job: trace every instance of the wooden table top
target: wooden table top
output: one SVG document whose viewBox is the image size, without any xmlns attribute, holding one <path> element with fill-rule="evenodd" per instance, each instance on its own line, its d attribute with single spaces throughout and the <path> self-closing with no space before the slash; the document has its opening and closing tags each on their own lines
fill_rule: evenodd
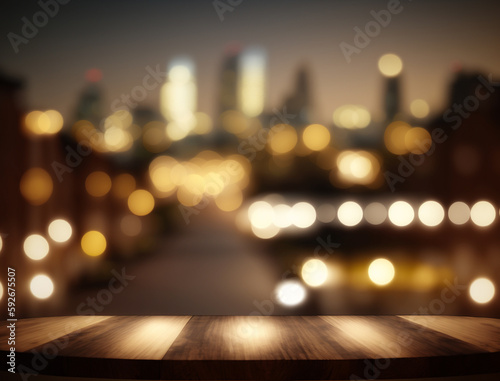
<svg viewBox="0 0 500 381">
<path fill-rule="evenodd" d="M 79 316 L 21 319 L 16 322 L 16 336 L 17 366 L 23 365 L 41 374 L 61 376 L 140 379 L 308 379 L 377 379 L 433 377 L 491 373 L 500 372 L 500 320 L 487 318 L 409 315 L 405 316 Z M 9 348 L 7 322 L 3 322 L 0 334 L 0 354 L 4 360 Z"/>
</svg>

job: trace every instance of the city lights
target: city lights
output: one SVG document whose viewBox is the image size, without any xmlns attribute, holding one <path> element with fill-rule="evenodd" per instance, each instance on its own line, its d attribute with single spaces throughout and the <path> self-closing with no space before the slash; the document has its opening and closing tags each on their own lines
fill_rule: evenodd
<svg viewBox="0 0 500 381">
<path fill-rule="evenodd" d="M 394 77 L 400 74 L 403 68 L 403 64 L 401 60 L 397 55 L 393 54 L 386 54 L 379 58 L 378 67 L 380 71 L 384 76 L 389 77 Z"/>
<path fill-rule="evenodd" d="M 48 233 L 51 239 L 58 243 L 62 243 L 67 241 L 71 238 L 72 234 L 72 229 L 71 224 L 67 221 L 63 219 L 56 219 L 51 222 L 48 227 Z"/>
<path fill-rule="evenodd" d="M 311 124 L 305 128 L 302 134 L 302 138 L 305 146 L 311 150 L 316 151 L 320 151 L 328 146 L 331 138 L 330 133 L 328 129 L 322 125 L 318 124 Z"/>
<path fill-rule="evenodd" d="M 30 283 L 30 288 L 31 292 L 36 298 L 41 299 L 45 299 L 49 298 L 52 294 L 54 290 L 54 286 L 52 281 L 47 275 L 40 274 L 33 277 Z"/>
<path fill-rule="evenodd" d="M 40 260 L 46 257 L 49 252 L 49 245 L 46 239 L 42 236 L 38 234 L 32 234 L 27 237 L 24 241 L 23 248 L 25 253 L 30 259 L 35 260 Z"/>
<path fill-rule="evenodd" d="M 487 303 L 491 301 L 495 295 L 495 287 L 493 283 L 489 279 L 485 278 L 478 278 L 472 282 L 469 288 L 469 293 L 471 297 L 476 303 L 483 304 Z"/>
<path fill-rule="evenodd" d="M 83 236 L 81 240 L 81 247 L 84 253 L 92 257 L 102 255 L 106 249 L 107 244 L 105 236 L 101 232 L 97 231 L 87 231 Z"/>
<path fill-rule="evenodd" d="M 316 287 L 320 286 L 325 283 L 328 276 L 328 271 L 327 267 L 324 262 L 318 259 L 311 259 L 306 261 L 302 267 L 301 274 L 302 278 L 306 284 L 312 287 Z"/>
<path fill-rule="evenodd" d="M 377 285 L 384 286 L 390 283 L 393 279 L 395 275 L 395 270 L 393 264 L 388 260 L 383 258 L 379 258 L 371 262 L 369 266 L 368 273 L 370 280 Z"/>
<path fill-rule="evenodd" d="M 278 302 L 283 305 L 288 306 L 295 306 L 303 302 L 306 296 L 306 291 L 302 284 L 298 280 L 292 279 L 281 281 L 277 287 L 275 291 L 275 295 Z"/>
</svg>

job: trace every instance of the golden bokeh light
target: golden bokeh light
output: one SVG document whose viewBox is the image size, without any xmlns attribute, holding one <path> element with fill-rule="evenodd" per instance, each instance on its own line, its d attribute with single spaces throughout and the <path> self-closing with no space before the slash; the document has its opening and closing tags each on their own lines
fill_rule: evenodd
<svg viewBox="0 0 500 381">
<path fill-rule="evenodd" d="M 371 262 L 369 266 L 368 273 L 370 280 L 377 285 L 384 286 L 390 283 L 393 279 L 395 275 L 395 270 L 393 264 L 388 260 L 384 258 L 378 258 Z"/>
<path fill-rule="evenodd" d="M 46 202 L 52 194 L 53 188 L 53 182 L 51 177 L 48 172 L 41 168 L 31 168 L 24 173 L 20 182 L 20 191 L 24 198 L 32 205 L 40 205 Z"/>
<path fill-rule="evenodd" d="M 90 256 L 98 256 L 104 253 L 105 249 L 106 251 L 107 244 L 105 236 L 101 232 L 94 230 L 85 233 L 81 240 L 81 247 L 84 253 Z"/>
<path fill-rule="evenodd" d="M 30 283 L 30 291 L 36 298 L 41 299 L 46 299 L 50 297 L 53 293 L 54 289 L 54 285 L 52 281 L 47 275 L 40 274 L 33 277 Z"/>
<path fill-rule="evenodd" d="M 25 253 L 30 259 L 35 260 L 40 260 L 46 257 L 49 252 L 49 245 L 46 239 L 42 236 L 38 234 L 29 235 L 24 241 L 23 248 Z"/>
<path fill-rule="evenodd" d="M 50 135 L 55 134 L 61 130 L 63 126 L 64 122 L 62 116 L 58 111 L 54 110 L 48 110 L 44 112 L 38 111 L 33 111 L 29 113 L 25 116 L 24 123 L 25 130 L 30 133 L 34 135 Z"/>
<path fill-rule="evenodd" d="M 392 53 L 381 56 L 378 62 L 378 67 L 380 71 L 384 76 L 389 77 L 394 77 L 400 74 L 403 68 L 403 64 L 401 58 L 398 56 Z"/>
<path fill-rule="evenodd" d="M 296 227 L 304 229 L 309 227 L 313 225 L 316 220 L 316 211 L 314 207 L 310 204 L 306 202 L 300 202 L 293 205 L 291 211 L 292 222 Z"/>
<path fill-rule="evenodd" d="M 215 198 L 215 203 L 219 209 L 226 212 L 230 212 L 238 209 L 241 205 L 243 201 L 243 195 L 241 189 L 235 185 L 230 185 L 232 186 L 225 187 L 221 193 Z"/>
<path fill-rule="evenodd" d="M 278 302 L 283 305 L 288 306 L 294 306 L 299 304 L 303 302 L 306 296 L 306 291 L 301 282 L 295 279 L 287 279 L 278 284 L 275 291 L 275 295 Z"/>
<path fill-rule="evenodd" d="M 416 99 L 410 103 L 410 110 L 413 116 L 417 118 L 424 118 L 428 116 L 430 109 L 428 103 L 424 100 L 420 99 Z"/>
<path fill-rule="evenodd" d="M 338 179 L 343 183 L 347 185 L 368 185 L 373 183 L 378 178 L 380 171 L 380 161 L 375 155 L 367 151 L 342 151 L 337 157 L 336 162 L 338 170 L 337 175 Z"/>
<path fill-rule="evenodd" d="M 116 197 L 120 199 L 125 199 L 135 190 L 136 186 L 136 181 L 134 177 L 130 174 L 126 173 L 122 173 L 114 177 L 112 184 L 112 194 Z"/>
<path fill-rule="evenodd" d="M 387 149 L 392 153 L 398 155 L 402 155 L 408 153 L 408 149 L 406 143 L 406 136 L 407 132 L 411 129 L 410 125 L 404 122 L 400 121 L 395 121 L 388 125 L 384 133 L 384 142 Z"/>
<path fill-rule="evenodd" d="M 89 174 L 86 179 L 85 183 L 85 187 L 87 191 L 91 196 L 96 197 L 102 197 L 106 195 L 110 191 L 112 184 L 111 180 L 108 174 L 102 171 L 96 171 Z"/>
<path fill-rule="evenodd" d="M 144 216 L 150 213 L 154 209 L 155 203 L 154 197 L 151 193 L 146 190 L 140 189 L 134 191 L 129 195 L 128 200 L 128 206 L 130 211 L 134 214 L 138 216 Z"/>
<path fill-rule="evenodd" d="M 285 154 L 293 150 L 296 145 L 298 140 L 296 130 L 292 126 L 285 124 L 281 124 L 272 127 L 269 134 L 268 144 L 273 154 Z"/>
<path fill-rule="evenodd" d="M 371 121 L 371 116 L 369 111 L 365 107 L 356 105 L 343 105 L 336 109 L 333 114 L 333 120 L 336 126 L 343 128 L 350 129 L 359 129 L 367 127 Z"/>
<path fill-rule="evenodd" d="M 318 124 L 311 124 L 304 129 L 302 136 L 303 141 L 306 147 L 314 151 L 320 151 L 327 147 L 330 141 L 331 137 L 329 130 L 325 126 Z"/>
<path fill-rule="evenodd" d="M 405 146 L 407 151 L 416 154 L 422 154 L 427 152 L 431 148 L 432 144 L 432 140 L 430 134 L 426 129 L 419 127 L 415 127 L 408 129 L 404 137 Z"/>
<path fill-rule="evenodd" d="M 318 259 L 310 259 L 303 264 L 301 271 L 301 276 L 304 282 L 308 285 L 312 287 L 316 287 L 320 286 L 326 282 L 328 275 L 328 271 L 327 267 L 324 262 Z"/>
<path fill-rule="evenodd" d="M 67 242 L 71 238 L 73 230 L 70 223 L 63 219 L 55 219 L 49 224 L 48 229 L 48 233 L 51 239 L 59 243 Z"/>
</svg>

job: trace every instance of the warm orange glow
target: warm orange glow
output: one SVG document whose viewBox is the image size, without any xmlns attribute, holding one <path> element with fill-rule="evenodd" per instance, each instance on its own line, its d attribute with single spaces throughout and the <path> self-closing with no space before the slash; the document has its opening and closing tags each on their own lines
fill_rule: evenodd
<svg viewBox="0 0 500 381">
<path fill-rule="evenodd" d="M 53 188 L 53 184 L 51 176 L 43 168 L 31 168 L 23 174 L 20 183 L 20 191 L 24 198 L 32 205 L 40 205 L 46 202 L 52 194 Z"/>
<path fill-rule="evenodd" d="M 151 193 L 146 190 L 138 189 L 131 193 L 128 198 L 128 207 L 132 213 L 138 216 L 144 216 L 150 213 L 154 209 L 155 203 L 154 198 Z"/>
<path fill-rule="evenodd" d="M 302 136 L 303 141 L 306 147 L 314 151 L 320 151 L 327 147 L 330 141 L 331 137 L 329 130 L 325 126 L 318 124 L 311 124 L 304 129 Z"/>
<path fill-rule="evenodd" d="M 105 236 L 101 232 L 97 231 L 90 231 L 85 233 L 81 240 L 81 246 L 84 253 L 90 256 L 98 256 L 102 254 L 105 250 L 107 245 Z"/>
<path fill-rule="evenodd" d="M 95 171 L 88 175 L 85 182 L 85 186 L 87 191 L 91 196 L 96 197 L 102 197 L 106 195 L 110 191 L 112 184 L 111 180 L 108 174 L 104 172 L 100 171 Z"/>
</svg>

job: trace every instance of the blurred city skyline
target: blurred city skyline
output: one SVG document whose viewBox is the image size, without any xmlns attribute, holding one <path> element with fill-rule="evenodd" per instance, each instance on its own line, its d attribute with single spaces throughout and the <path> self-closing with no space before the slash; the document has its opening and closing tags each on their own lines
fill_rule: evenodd
<svg viewBox="0 0 500 381">
<path fill-rule="evenodd" d="M 482 6 L 471 7 L 468 1 L 418 2 L 356 1 L 351 3 L 316 1 L 302 2 L 292 1 L 260 2 L 243 1 L 222 14 L 213 1 L 184 2 L 178 1 L 141 3 L 129 1 L 110 3 L 72 1 L 59 7 L 33 37 L 18 45 L 15 53 L 9 32 L 22 36 L 23 16 L 30 21 L 41 9 L 38 3 L 20 3 L 4 5 L 2 33 L 0 69 L 9 75 L 14 75 L 26 80 L 27 109 L 55 108 L 69 121 L 74 120 L 79 95 L 85 86 L 85 72 L 95 67 L 103 72 L 101 84 L 104 91 L 105 114 L 111 113 L 111 102 L 141 84 L 148 67 L 159 67 L 165 72 L 169 61 L 179 56 L 189 56 L 196 66 L 198 93 L 198 110 L 216 117 L 221 70 L 227 45 L 236 42 L 244 48 L 258 46 L 267 51 L 266 111 L 282 105 L 284 99 L 292 93 L 297 70 L 305 64 L 310 73 L 313 121 L 331 124 L 333 110 L 344 104 L 357 104 L 367 107 L 375 117 L 383 110 L 380 97 L 383 91 L 383 79 L 377 67 L 377 61 L 384 53 L 396 53 L 402 58 L 404 66 L 402 76 L 402 111 L 408 111 L 410 102 L 415 99 L 424 99 L 431 105 L 431 114 L 439 113 L 446 104 L 453 71 L 459 69 L 497 74 L 500 54 L 491 36 L 500 35 L 493 1 L 482 2 Z M 354 46 L 355 26 L 363 30 L 374 18 L 372 11 L 379 13 L 391 6 L 399 9 L 360 52 L 352 54 L 348 63 L 339 45 L 345 43 Z M 148 92 L 141 106 L 158 109 L 160 86 Z"/>
</svg>

